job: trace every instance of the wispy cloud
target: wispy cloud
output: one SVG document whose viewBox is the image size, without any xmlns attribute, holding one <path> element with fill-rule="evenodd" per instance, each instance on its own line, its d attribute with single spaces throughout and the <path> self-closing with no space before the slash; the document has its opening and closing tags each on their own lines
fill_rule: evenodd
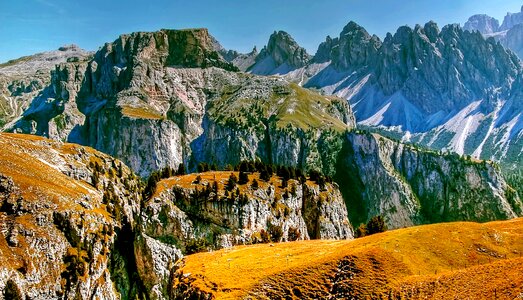
<svg viewBox="0 0 523 300">
<path fill-rule="evenodd" d="M 49 0 L 35 0 L 35 2 L 48 7 L 52 9 L 61 15 L 65 15 L 67 12 L 65 8 L 56 4 Z"/>
</svg>

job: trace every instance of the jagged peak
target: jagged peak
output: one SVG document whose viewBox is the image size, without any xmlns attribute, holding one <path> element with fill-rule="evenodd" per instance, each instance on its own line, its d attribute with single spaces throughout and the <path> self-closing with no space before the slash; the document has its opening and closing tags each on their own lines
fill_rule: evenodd
<svg viewBox="0 0 523 300">
<path fill-rule="evenodd" d="M 364 27 L 353 21 L 350 21 L 343 29 L 341 34 L 346 33 L 358 31 L 365 33 L 365 34 L 370 36 L 370 35 Z"/>
<path fill-rule="evenodd" d="M 305 66 L 310 61 L 311 57 L 304 48 L 299 45 L 290 34 L 281 30 L 279 31 L 274 31 L 270 37 L 267 45 L 262 50 L 257 60 L 259 61 L 269 56 L 273 59 L 276 66 L 280 66 L 286 64 L 292 68 L 297 68 Z"/>
<path fill-rule="evenodd" d="M 169 66 L 190 67 L 199 67 L 204 68 L 213 66 L 233 71 L 239 70 L 224 59 L 221 53 L 225 50 L 209 32 L 207 28 L 193 28 L 189 29 L 162 29 L 158 31 L 150 32 L 136 32 L 120 35 L 119 38 L 112 43 L 108 43 L 101 49 L 97 55 L 97 60 L 113 59 L 116 64 L 125 64 L 136 59 L 146 59 L 159 65 Z M 108 52 L 115 52 L 115 55 L 107 56 Z"/>
</svg>

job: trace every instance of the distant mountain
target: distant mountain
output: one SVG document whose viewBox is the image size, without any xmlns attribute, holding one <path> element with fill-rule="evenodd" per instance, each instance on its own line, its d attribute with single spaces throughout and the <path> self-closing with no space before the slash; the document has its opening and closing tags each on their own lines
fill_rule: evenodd
<svg viewBox="0 0 523 300">
<path fill-rule="evenodd" d="M 464 29 L 470 31 L 478 31 L 483 34 L 492 34 L 498 32 L 500 28 L 500 25 L 498 20 L 494 18 L 484 14 L 480 14 L 470 17 L 469 19 L 464 25 Z"/>
<path fill-rule="evenodd" d="M 54 75 L 50 70 L 54 70 L 56 65 L 68 62 L 79 62 L 91 59 L 94 53 L 86 51 L 75 45 L 68 45 L 61 47 L 55 51 L 46 52 L 20 58 L 0 64 L 0 128 L 11 122 L 17 120 L 28 107 L 32 101 L 51 81 Z"/>
<path fill-rule="evenodd" d="M 400 27 L 394 35 L 390 34 L 382 41 L 351 21 L 336 38 L 329 37 L 320 45 L 314 58 L 304 67 L 281 74 L 285 79 L 348 99 L 352 106 L 359 124 L 405 141 L 414 142 L 439 150 L 449 150 L 462 154 L 512 163 L 519 160 L 523 145 L 522 135 L 523 121 L 518 117 L 521 110 L 520 98 L 522 69 L 519 59 L 492 39 L 485 39 L 480 33 L 463 30 L 457 25 L 447 25 L 441 31 L 433 21 L 414 28 Z M 256 64 L 250 69 L 254 74 L 258 68 Z"/>
<path fill-rule="evenodd" d="M 283 31 L 279 31 L 272 34 L 269 39 L 268 45 L 262 49 L 255 59 L 255 63 L 248 70 L 252 73 L 260 75 L 265 75 L 284 74 L 296 69 L 306 66 L 312 57 L 308 54 L 304 48 L 300 47 L 294 39 L 287 33 Z"/>
<path fill-rule="evenodd" d="M 499 25 L 499 21 L 496 19 L 487 15 L 475 15 L 469 18 L 469 19 L 464 25 L 464 29 L 470 31 L 478 31 L 486 37 L 493 37 L 501 43 L 505 47 L 513 51 L 521 58 L 523 58 L 523 28 L 522 30 L 523 22 L 523 6 L 520 13 L 507 13 L 501 25 Z"/>
<path fill-rule="evenodd" d="M 520 12 L 514 13 L 507 13 L 507 14 L 504 18 L 503 22 L 499 29 L 499 31 L 504 31 L 509 30 L 515 26 L 519 24 L 523 23 L 523 5 Z"/>
</svg>

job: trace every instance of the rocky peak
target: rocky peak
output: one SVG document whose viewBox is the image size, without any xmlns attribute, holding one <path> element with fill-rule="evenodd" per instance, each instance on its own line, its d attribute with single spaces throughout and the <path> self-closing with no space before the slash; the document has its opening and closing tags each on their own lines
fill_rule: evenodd
<svg viewBox="0 0 523 300">
<path fill-rule="evenodd" d="M 507 13 L 501 26 L 498 31 L 503 31 L 508 30 L 515 26 L 515 25 L 523 23 L 523 7 L 522 7 L 520 12 L 516 13 Z"/>
<path fill-rule="evenodd" d="M 326 41 L 319 46 L 315 61 L 320 62 L 331 60 L 334 67 L 340 70 L 356 69 L 370 64 L 375 60 L 377 52 L 381 45 L 380 39 L 374 35 L 371 36 L 365 29 L 356 23 L 351 21 L 344 28 L 340 34 L 339 38 L 334 39 L 327 37 Z"/>
<path fill-rule="evenodd" d="M 437 24 L 433 21 L 429 21 L 429 22 L 425 24 L 424 29 L 425 34 L 429 39 L 433 43 L 437 41 L 436 40 L 440 32 L 440 30 Z"/>
<path fill-rule="evenodd" d="M 440 110 L 449 111 L 458 107 L 462 108 L 475 98 L 486 99 L 488 91 L 484 87 L 493 86 L 503 87 L 500 92 L 505 93 L 509 90 L 511 81 L 517 76 L 519 65 L 517 58 L 498 43 L 493 40 L 485 40 L 480 33 L 465 31 L 455 24 L 445 26 L 439 34 L 436 23 L 428 23 L 424 27 L 418 26 L 413 29 L 407 26 L 400 27 L 394 35 L 386 38 L 379 54 L 380 60 L 376 73 L 381 88 L 389 95 L 400 91 L 409 99 L 418 99 L 420 94 L 425 95 L 423 99 L 415 100 L 423 112 L 434 113 Z M 433 101 L 427 101 L 427 97 L 433 97 Z"/>
<path fill-rule="evenodd" d="M 219 48 L 223 49 L 209 33 L 207 29 L 196 29 L 176 30 L 164 29 L 157 32 L 139 32 L 121 36 L 113 43 L 107 44 L 96 56 L 97 61 L 108 59 L 112 59 L 115 64 L 122 65 L 138 61 L 146 61 L 151 64 L 157 66 L 201 68 L 212 67 L 217 67 L 229 70 L 237 70 L 234 66 L 226 61 L 218 52 Z"/>
<path fill-rule="evenodd" d="M 464 29 L 470 31 L 478 31 L 483 34 L 491 34 L 499 31 L 500 25 L 498 20 L 485 14 L 480 14 L 470 17 L 464 25 Z"/>
<path fill-rule="evenodd" d="M 276 66 L 280 66 L 286 64 L 292 68 L 299 68 L 305 66 L 311 58 L 305 49 L 299 46 L 297 42 L 293 39 L 291 35 L 283 31 L 274 32 L 270 37 L 267 46 L 263 48 L 259 55 L 259 59 L 262 59 L 266 57 L 270 57 L 273 59 Z"/>
</svg>

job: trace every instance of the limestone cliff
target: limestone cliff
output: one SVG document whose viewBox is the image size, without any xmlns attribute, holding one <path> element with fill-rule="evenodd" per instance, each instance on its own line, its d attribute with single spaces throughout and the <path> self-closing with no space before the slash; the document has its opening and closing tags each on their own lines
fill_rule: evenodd
<svg viewBox="0 0 523 300">
<path fill-rule="evenodd" d="M 523 205 L 516 193 L 505 181 L 500 174 L 499 167 L 490 162 L 478 161 L 471 158 L 464 158 L 454 154 L 443 154 L 396 142 L 375 134 L 354 132 L 347 135 L 345 146 L 341 153 L 340 166 L 339 181 L 345 180 L 347 184 L 341 184 L 345 193 L 351 219 L 354 222 L 364 222 L 374 215 L 384 215 L 390 228 L 396 228 L 421 224 L 462 220 L 483 222 L 488 220 L 509 219 L 521 216 Z"/>
<path fill-rule="evenodd" d="M 230 172 L 211 172 L 171 178 L 161 181 L 154 196 L 146 202 L 141 215 L 140 234 L 135 243 L 135 250 L 140 273 L 152 299 L 167 299 L 169 294 L 167 289 L 176 270 L 175 263 L 185 253 L 191 253 L 196 245 L 207 250 L 233 246 L 266 242 L 271 239 L 278 241 L 289 241 L 315 239 L 353 239 L 352 227 L 348 219 L 347 208 L 336 184 L 327 184 L 323 191 L 317 184 L 309 181 L 303 184 L 291 179 L 286 188 L 281 188 L 281 178 L 273 177 L 267 182 L 260 180 L 257 173 L 249 175 L 249 183 L 236 185 L 229 193 L 226 188 Z M 259 187 L 252 187 L 252 180 L 259 181 Z M 273 236 L 269 238 L 265 232 Z"/>
<path fill-rule="evenodd" d="M 125 247 L 132 246 L 133 234 L 140 207 L 140 184 L 132 172 L 123 164 L 108 156 L 81 146 L 60 143 L 32 136 L 0 134 L 0 251 L 0 299 L 133 299 L 140 289 L 140 281 L 130 279 L 137 275 L 134 260 Z"/>
<path fill-rule="evenodd" d="M 121 159 L 142 176 L 166 166 L 175 168 L 183 162 L 193 169 L 198 162 L 205 161 L 223 166 L 237 163 L 242 159 L 271 161 L 275 163 L 305 167 L 310 166 L 333 173 L 333 161 L 322 161 L 319 148 L 330 147 L 325 141 L 336 132 L 341 132 L 354 126 L 355 121 L 348 105 L 343 99 L 324 96 L 288 83 L 282 79 L 265 77 L 233 72 L 234 67 L 213 50 L 215 44 L 206 30 L 165 30 L 154 33 L 137 33 L 122 36 L 99 51 L 87 66 L 67 64 L 58 67 L 48 93 L 34 100 L 23 121 L 14 125 L 11 130 L 16 132 L 33 133 L 87 145 Z M 54 126 L 56 118 L 65 122 L 62 126 Z"/>
<path fill-rule="evenodd" d="M 55 76 L 51 73 L 55 68 L 56 65 L 68 62 L 72 64 L 88 61 L 92 58 L 93 53 L 81 49 L 75 45 L 61 47 L 55 51 L 46 52 L 24 57 L 1 64 L 0 65 L 0 128 L 11 128 L 15 122 L 22 118 L 25 111 L 31 106 L 36 107 L 32 103 L 35 98 L 42 98 L 41 94 L 46 93 L 45 89 L 49 86 L 52 80 Z M 26 126 L 31 126 L 29 117 Z M 36 130 L 35 127 L 29 130 Z"/>
</svg>

